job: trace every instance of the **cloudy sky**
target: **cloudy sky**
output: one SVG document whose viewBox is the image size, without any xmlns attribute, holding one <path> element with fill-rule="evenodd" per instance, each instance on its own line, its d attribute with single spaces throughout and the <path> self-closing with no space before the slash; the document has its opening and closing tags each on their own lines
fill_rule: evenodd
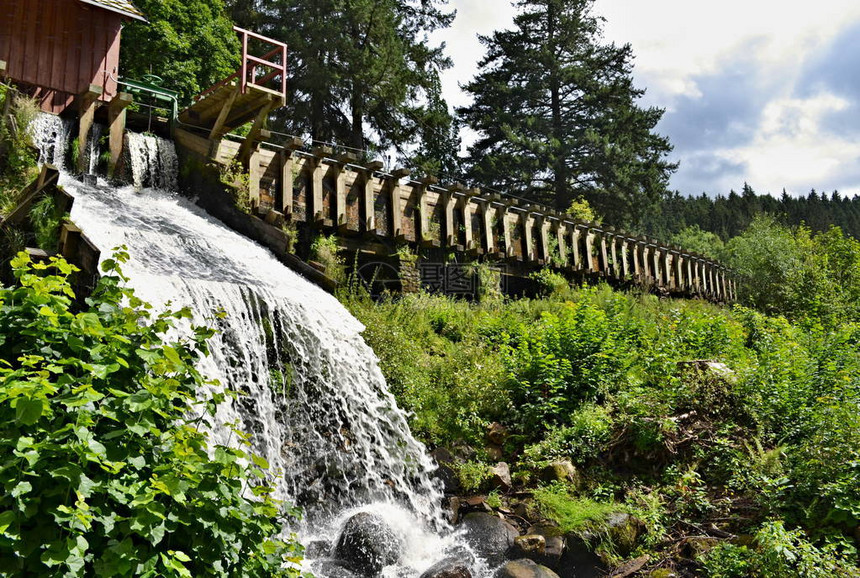
<svg viewBox="0 0 860 578">
<path fill-rule="evenodd" d="M 634 74 L 637 86 L 648 89 L 643 103 L 667 109 L 657 131 L 669 136 L 675 147 L 673 157 L 682 164 L 670 184 L 682 194 L 726 193 L 731 189 L 738 191 L 746 180 L 758 193 L 805 195 L 811 189 L 860 195 L 860 3 L 855 0 L 817 0 L 811 4 L 778 0 L 724 0 L 715 3 L 684 0 L 597 0 L 596 11 L 606 18 L 605 37 L 618 43 L 630 42 L 636 57 Z M 454 106 L 468 102 L 457 87 L 471 78 L 483 50 L 475 36 L 512 25 L 514 10 L 506 0 L 449 0 L 458 13 L 454 26 L 440 35 L 456 65 L 443 79 L 446 99 Z"/>
</svg>

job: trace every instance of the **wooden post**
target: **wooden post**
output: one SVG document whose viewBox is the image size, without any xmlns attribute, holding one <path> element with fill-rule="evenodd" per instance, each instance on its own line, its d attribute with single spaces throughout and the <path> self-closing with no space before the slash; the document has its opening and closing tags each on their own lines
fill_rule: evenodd
<svg viewBox="0 0 860 578">
<path fill-rule="evenodd" d="M 493 213 L 495 212 L 497 220 L 501 208 L 497 207 L 494 208 L 491 199 L 481 204 L 483 229 L 483 245 L 486 249 L 488 255 L 492 255 L 496 254 L 498 249 L 495 245 L 493 226 Z"/>
<path fill-rule="evenodd" d="M 376 234 L 377 226 L 375 215 L 374 173 L 379 170 L 385 165 L 380 161 L 373 161 L 365 166 L 363 178 L 363 193 L 361 201 L 365 228 L 365 233 L 370 234 Z"/>
<path fill-rule="evenodd" d="M 508 210 L 506 205 L 501 216 L 503 227 L 503 235 L 505 243 L 506 258 L 514 258 L 515 255 L 512 244 L 512 237 L 510 223 L 511 214 Z"/>
<path fill-rule="evenodd" d="M 462 207 L 465 235 L 465 251 L 470 252 L 476 248 L 473 236 L 472 218 L 475 205 L 472 201 L 470 196 L 466 195 L 460 202 Z"/>
<path fill-rule="evenodd" d="M 248 161 L 249 189 L 249 202 L 253 213 L 259 208 L 260 202 L 260 181 L 262 176 L 260 162 L 260 152 L 258 148 L 254 147 L 252 152 Z"/>
<path fill-rule="evenodd" d="M 274 107 L 274 100 L 270 95 L 265 103 L 258 112 L 250 131 L 241 145 L 237 155 L 237 159 L 244 164 L 249 157 L 250 159 L 251 150 L 257 148 L 258 142 L 262 139 L 268 138 L 270 134 L 264 130 L 267 123 L 269 111 Z"/>
<path fill-rule="evenodd" d="M 611 265 L 611 273 L 614 278 L 619 279 L 621 278 L 618 256 L 617 245 L 617 236 L 613 233 L 609 233 L 609 242 Z"/>
<path fill-rule="evenodd" d="M 444 191 L 439 194 L 439 200 L 443 205 L 443 212 L 444 246 L 451 248 L 455 248 L 458 244 L 458 237 L 454 225 L 454 214 L 456 203 L 456 199 L 454 195 L 454 191 L 450 188 Z"/>
<path fill-rule="evenodd" d="M 552 262 L 552 255 L 550 254 L 549 241 L 549 235 L 551 224 L 547 216 L 543 215 L 540 218 L 541 222 L 540 227 L 540 237 L 541 254 L 545 263 L 548 264 Z"/>
<path fill-rule="evenodd" d="M 560 220 L 557 226 L 556 231 L 560 260 L 560 265 L 563 267 L 567 267 L 569 263 L 569 258 L 566 240 L 567 228 L 566 224 Z"/>
<path fill-rule="evenodd" d="M 586 251 L 586 269 L 590 272 L 597 272 L 598 270 L 594 263 L 594 242 L 595 234 L 593 229 L 588 228 L 585 235 Z"/>
<path fill-rule="evenodd" d="M 416 231 L 416 238 L 420 246 L 429 247 L 437 246 L 438 241 L 433 238 L 430 228 L 430 224 L 431 220 L 429 210 L 427 195 L 428 186 L 438 183 L 438 178 L 431 176 L 426 176 L 419 181 L 417 186 L 418 192 L 418 206 L 420 227 L 420 231 Z"/>
<path fill-rule="evenodd" d="M 405 239 L 402 228 L 405 207 L 401 198 L 401 188 L 400 179 L 409 175 L 409 169 L 400 168 L 395 170 L 390 178 L 391 185 L 390 188 L 390 203 L 392 215 L 392 235 L 395 240 L 402 241 Z"/>
<path fill-rule="evenodd" d="M 534 242 L 532 232 L 532 225 L 533 217 L 528 211 L 528 205 L 526 211 L 520 214 L 520 222 L 524 230 L 525 246 L 525 253 L 522 260 L 526 262 L 535 260 L 534 251 Z"/>
<path fill-rule="evenodd" d="M 312 178 L 312 185 L 313 189 L 312 196 L 312 217 L 310 221 L 318 225 L 323 225 L 325 218 L 323 203 L 323 181 L 329 167 L 323 160 L 325 156 L 331 154 L 331 150 L 327 147 L 317 147 L 314 151 L 314 166 Z"/>
<path fill-rule="evenodd" d="M 604 276 L 609 276 L 610 270 L 608 259 L 607 242 L 607 237 L 608 235 L 606 231 L 600 231 L 600 269 Z"/>
<path fill-rule="evenodd" d="M 120 92 L 110 102 L 108 110 L 110 159 L 108 167 L 108 177 L 113 178 L 117 166 L 121 157 L 124 143 L 124 134 L 126 121 L 127 107 L 134 101 L 130 94 Z"/>
<path fill-rule="evenodd" d="M 286 144 L 284 149 L 280 153 L 281 170 L 280 181 L 281 198 L 280 211 L 287 218 L 291 218 L 293 211 L 293 198 L 294 182 L 295 178 L 293 172 L 297 163 L 294 155 L 294 151 L 302 147 L 303 143 L 301 139 L 296 137 Z"/>
<path fill-rule="evenodd" d="M 621 279 L 627 280 L 630 276 L 629 257 L 629 242 L 626 237 L 622 237 L 621 242 Z"/>
<path fill-rule="evenodd" d="M 89 85 L 89 88 L 78 96 L 79 127 L 78 142 L 78 154 L 77 171 L 83 174 L 86 170 L 86 160 L 85 155 L 87 143 L 94 119 L 98 98 L 102 95 L 103 91 L 102 87 L 95 85 Z"/>
<path fill-rule="evenodd" d="M 583 268 L 582 264 L 580 238 L 580 229 L 578 225 L 574 224 L 572 234 L 572 242 L 571 246 L 572 250 L 574 269 L 578 270 Z"/>
<path fill-rule="evenodd" d="M 224 133 L 225 124 L 236 98 L 241 93 L 241 88 L 238 86 L 231 91 L 222 107 L 216 120 L 209 134 L 208 139 L 213 142 L 220 140 Z M 218 145 L 214 145 L 216 151 Z"/>
</svg>

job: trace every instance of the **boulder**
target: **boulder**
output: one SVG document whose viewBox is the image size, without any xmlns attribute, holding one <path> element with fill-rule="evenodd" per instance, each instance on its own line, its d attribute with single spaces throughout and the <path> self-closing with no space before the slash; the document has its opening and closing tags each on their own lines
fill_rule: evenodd
<svg viewBox="0 0 860 578">
<path fill-rule="evenodd" d="M 311 566 L 311 570 L 314 575 L 319 576 L 324 576 L 327 578 L 360 578 L 360 576 L 356 574 L 336 561 L 330 560 L 317 560 Z"/>
<path fill-rule="evenodd" d="M 546 547 L 546 541 L 545 537 L 539 534 L 526 534 L 515 538 L 513 547 L 508 556 L 512 558 L 527 558 L 532 560 L 536 560 L 545 555 Z"/>
<path fill-rule="evenodd" d="M 472 578 L 472 574 L 470 570 L 470 564 L 466 559 L 452 556 L 444 559 L 434 564 L 422 573 L 420 578 Z"/>
<path fill-rule="evenodd" d="M 400 558 L 403 546 L 400 540 L 389 526 L 380 516 L 367 512 L 361 512 L 348 519 L 334 548 L 334 557 L 347 568 L 357 573 L 371 576 L 379 574 L 383 567 L 397 562 Z"/>
<path fill-rule="evenodd" d="M 499 462 L 490 469 L 491 478 L 490 479 L 490 487 L 496 489 L 506 492 L 511 488 L 512 482 L 509 465 L 505 462 Z"/>
<path fill-rule="evenodd" d="M 540 475 L 541 480 L 548 483 L 557 482 L 568 482 L 576 484 L 579 480 L 579 475 L 574 465 L 568 460 L 556 460 L 545 467 L 541 470 Z"/>
<path fill-rule="evenodd" d="M 454 468 L 456 461 L 452 453 L 444 448 L 437 448 L 430 453 L 438 467 L 434 475 L 442 482 L 445 493 L 449 495 L 453 494 L 457 494 L 461 492 L 461 486 L 458 474 Z"/>
<path fill-rule="evenodd" d="M 610 538 L 617 552 L 623 557 L 627 557 L 634 549 L 639 538 L 644 532 L 646 528 L 644 523 L 637 518 L 627 513 L 621 512 L 617 512 L 609 515 L 606 521 L 606 526 L 608 530 Z"/>
<path fill-rule="evenodd" d="M 495 578 L 559 578 L 558 574 L 546 567 L 538 564 L 532 560 L 528 559 L 520 559 L 507 562 L 498 569 L 495 574 Z"/>
<path fill-rule="evenodd" d="M 309 543 L 305 549 L 304 557 L 309 559 L 324 558 L 328 556 L 331 550 L 331 543 L 326 540 L 314 540 Z"/>
<path fill-rule="evenodd" d="M 536 524 L 527 529 L 526 533 L 543 536 L 545 543 L 545 548 L 543 553 L 536 557 L 530 556 L 526 556 L 541 564 L 554 569 L 558 568 L 562 556 L 564 552 L 565 541 L 560 529 L 556 526 L 548 524 Z"/>
<path fill-rule="evenodd" d="M 508 429 L 504 426 L 498 423 L 492 423 L 489 427 L 486 435 L 487 439 L 490 443 L 498 446 L 502 446 L 508 438 Z"/>
<path fill-rule="evenodd" d="M 564 536 L 564 551 L 558 562 L 557 571 L 561 578 L 601 578 L 607 575 L 606 567 L 598 555 L 593 551 L 593 547 L 577 534 L 572 533 Z"/>
<path fill-rule="evenodd" d="M 460 524 L 465 529 L 465 538 L 477 555 L 486 560 L 490 566 L 497 566 L 503 562 L 508 551 L 513 545 L 515 538 L 519 535 L 519 531 L 509 523 L 489 513 L 475 512 L 466 515 Z"/>
</svg>

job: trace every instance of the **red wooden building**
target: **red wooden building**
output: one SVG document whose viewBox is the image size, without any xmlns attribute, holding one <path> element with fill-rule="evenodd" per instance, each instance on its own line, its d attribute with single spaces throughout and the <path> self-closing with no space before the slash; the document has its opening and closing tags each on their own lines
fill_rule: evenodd
<svg viewBox="0 0 860 578">
<path fill-rule="evenodd" d="M 122 22 L 129 19 L 145 20 L 143 16 L 130 0 L 0 0 L 0 60 L 6 63 L 5 75 L 16 82 L 18 86 L 38 98 L 44 111 L 60 114 L 74 102 L 75 96 L 86 93 L 93 84 L 101 88 L 100 101 L 110 101 L 118 92 L 116 80 L 118 72 L 120 45 L 120 34 Z"/>
</svg>

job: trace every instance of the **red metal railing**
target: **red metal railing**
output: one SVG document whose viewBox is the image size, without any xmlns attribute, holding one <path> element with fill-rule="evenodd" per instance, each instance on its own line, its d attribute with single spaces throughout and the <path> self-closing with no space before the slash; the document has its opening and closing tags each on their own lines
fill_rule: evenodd
<svg viewBox="0 0 860 578">
<path fill-rule="evenodd" d="M 235 26 L 233 30 L 240 34 L 242 45 L 242 57 L 240 69 L 222 81 L 199 94 L 194 100 L 199 100 L 235 79 L 239 79 L 240 90 L 244 95 L 249 85 L 278 92 L 286 99 L 286 82 L 287 46 L 283 43 Z M 275 47 L 261 56 L 255 56 L 249 53 L 249 39 L 255 39 L 266 45 Z M 280 63 L 271 61 L 271 59 L 280 56 Z M 258 77 L 261 68 L 263 73 Z"/>
</svg>

